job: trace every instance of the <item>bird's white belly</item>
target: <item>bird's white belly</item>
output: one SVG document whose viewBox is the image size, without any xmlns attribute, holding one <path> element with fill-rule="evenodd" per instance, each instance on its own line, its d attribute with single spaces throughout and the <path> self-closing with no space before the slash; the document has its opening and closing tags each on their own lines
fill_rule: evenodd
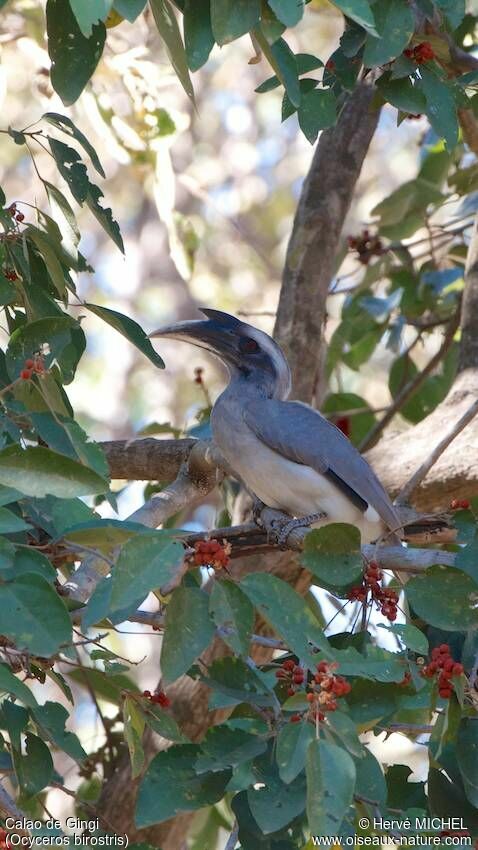
<svg viewBox="0 0 478 850">
<path fill-rule="evenodd" d="M 295 517 L 307 516 L 314 513 L 323 512 L 327 513 L 327 519 L 319 521 L 316 526 L 337 522 L 352 523 L 361 529 L 362 542 L 369 542 L 377 538 L 385 528 L 376 511 L 370 507 L 364 514 L 336 487 L 324 476 L 307 466 L 288 460 L 257 440 L 251 446 L 248 439 L 238 453 L 236 443 L 233 457 L 227 458 L 227 450 L 222 449 L 227 459 L 249 489 L 267 506 L 283 511 Z"/>
</svg>

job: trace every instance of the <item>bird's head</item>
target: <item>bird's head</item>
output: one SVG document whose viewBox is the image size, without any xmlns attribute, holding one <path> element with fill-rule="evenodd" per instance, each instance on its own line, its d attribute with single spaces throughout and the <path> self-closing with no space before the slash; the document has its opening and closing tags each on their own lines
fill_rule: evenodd
<svg viewBox="0 0 478 850">
<path fill-rule="evenodd" d="M 228 368 L 232 376 L 240 376 L 248 381 L 266 384 L 274 398 L 285 398 L 289 395 L 291 381 L 289 365 L 281 349 L 268 334 L 224 312 L 205 308 L 200 310 L 207 318 L 203 320 L 182 321 L 159 329 L 150 334 L 151 338 L 158 337 L 171 338 L 189 342 L 207 350 L 220 358 Z"/>
</svg>

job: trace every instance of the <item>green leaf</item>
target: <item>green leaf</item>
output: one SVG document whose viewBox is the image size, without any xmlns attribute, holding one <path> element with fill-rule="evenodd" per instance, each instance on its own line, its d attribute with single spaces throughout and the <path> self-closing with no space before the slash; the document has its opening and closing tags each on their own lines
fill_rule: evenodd
<svg viewBox="0 0 478 850">
<path fill-rule="evenodd" d="M 190 587 L 179 587 L 173 592 L 171 600 L 167 607 L 165 632 L 161 652 L 161 670 L 166 681 L 170 682 L 175 680 L 185 673 L 196 659 L 208 646 L 214 635 L 214 625 L 209 616 L 209 598 L 207 594 L 198 588 Z"/>
<path fill-rule="evenodd" d="M 140 774 L 143 767 L 145 757 L 142 743 L 145 721 L 143 714 L 136 701 L 130 697 L 125 697 L 123 704 L 123 712 L 124 736 L 129 750 L 132 772 L 132 777 L 135 778 Z"/>
<path fill-rule="evenodd" d="M 350 755 L 344 750 L 336 745 L 323 740 L 314 740 L 308 748 L 306 768 L 307 784 L 307 812 L 309 828 L 313 834 L 322 837 L 339 834 L 341 825 L 353 798 L 356 776 L 356 770 L 354 762 Z"/>
<path fill-rule="evenodd" d="M 104 24 L 94 25 L 91 37 L 86 38 L 81 31 L 68 0 L 47 0 L 46 13 L 48 41 L 48 50 L 52 65 L 50 75 L 53 87 L 66 106 L 76 101 L 95 70 L 103 51 L 106 35 Z"/>
<path fill-rule="evenodd" d="M 413 114 L 420 114 L 424 112 L 426 107 L 426 99 L 422 91 L 418 85 L 414 84 L 408 76 L 401 79 L 391 79 L 387 73 L 381 77 L 377 82 L 377 87 L 385 99 L 399 110 Z"/>
<path fill-rule="evenodd" d="M 7 534 L 11 534 L 27 530 L 32 528 L 31 524 L 27 523 L 19 516 L 3 506 L 0 510 L 0 535 Z"/>
<path fill-rule="evenodd" d="M 174 718 L 163 709 L 156 705 L 149 703 L 143 710 L 145 722 L 151 729 L 162 737 L 175 743 L 187 743 L 188 739 L 182 734 L 178 725 Z"/>
<path fill-rule="evenodd" d="M 25 360 L 32 357 L 48 344 L 49 352 L 44 355 L 44 365 L 47 370 L 55 363 L 59 365 L 65 383 L 69 383 L 73 379 L 78 362 L 84 350 L 86 343 L 85 336 L 78 322 L 68 316 L 41 318 L 17 328 L 11 335 L 6 353 L 6 365 L 10 378 L 15 381 L 24 367 Z"/>
<path fill-rule="evenodd" d="M 202 754 L 196 760 L 195 767 L 198 773 L 221 770 L 231 767 L 236 767 L 244 761 L 248 761 L 263 753 L 267 747 L 266 740 L 255 734 L 251 734 L 241 729 L 231 728 L 225 724 L 221 724 L 210 729 L 201 743 Z"/>
<path fill-rule="evenodd" d="M 27 706 L 32 708 L 36 706 L 36 700 L 34 695 L 30 689 L 19 679 L 14 675 L 6 664 L 0 663 L 0 693 L 7 693 L 16 697 Z"/>
<path fill-rule="evenodd" d="M 327 722 L 333 734 L 338 738 L 340 742 L 351 755 L 360 759 L 364 756 L 364 748 L 358 736 L 358 732 L 355 724 L 351 717 L 343 711 L 338 710 L 328 715 Z"/>
<path fill-rule="evenodd" d="M 231 634 L 221 634 L 222 638 L 237 655 L 248 655 L 249 651 L 250 639 L 254 621 L 254 610 L 248 598 L 232 580 L 215 581 L 210 598 L 210 613 L 217 627 L 223 629 L 232 629 Z"/>
<path fill-rule="evenodd" d="M 470 717 L 462 719 L 457 736 L 456 747 L 456 756 L 468 800 L 474 806 L 478 808 L 478 723 L 476 718 Z"/>
<path fill-rule="evenodd" d="M 213 694 L 212 701 L 222 705 L 232 705 L 241 702 L 263 707 L 275 705 L 277 707 L 278 701 L 272 690 L 272 686 L 276 680 L 270 685 L 267 680 L 267 675 L 263 675 L 257 670 L 252 669 L 240 658 L 232 657 L 215 660 L 210 666 L 207 675 L 201 675 L 202 681 L 219 694 Z M 218 695 L 224 695 L 226 699 L 218 699 Z"/>
<path fill-rule="evenodd" d="M 67 457 L 40 446 L 23 449 L 18 445 L 12 445 L 0 451 L 0 483 L 9 486 L 19 486 L 26 495 L 41 498 L 49 494 L 62 498 L 67 498 L 104 493 L 108 490 L 108 482 L 92 470 Z"/>
<path fill-rule="evenodd" d="M 43 119 L 76 141 L 83 149 L 89 157 L 96 171 L 104 178 L 106 177 L 105 173 L 95 149 L 88 139 L 69 117 L 58 113 L 49 112 L 42 115 Z M 100 0 L 100 2 L 109 2 L 109 0 Z M 84 5 L 83 0 L 76 0 Z"/>
<path fill-rule="evenodd" d="M 291 649 L 301 658 L 314 667 L 317 659 L 313 654 L 309 642 L 324 651 L 320 658 L 330 659 L 332 655 L 328 642 L 324 636 L 321 626 L 304 600 L 289 584 L 270 574 L 262 573 L 247 575 L 241 582 L 240 587 Z"/>
<path fill-rule="evenodd" d="M 221 45 L 231 42 L 253 29 L 259 24 L 261 11 L 260 0 L 211 0 L 211 18 L 212 30 L 216 42 Z"/>
<path fill-rule="evenodd" d="M 108 235 L 124 254 L 124 247 L 119 227 L 112 215 L 111 209 L 102 207 L 99 200 L 104 196 L 99 188 L 89 180 L 86 168 L 77 150 L 52 137 L 48 137 L 49 145 L 59 171 L 67 183 L 74 198 L 81 206 L 85 203 Z"/>
<path fill-rule="evenodd" d="M 35 655 L 48 657 L 58 651 L 61 645 L 71 640 L 71 622 L 65 604 L 48 582 L 36 573 L 25 573 L 14 580 L 0 585 L 0 605 L 2 609 L 2 632 L 14 642 L 19 649 L 24 649 Z"/>
<path fill-rule="evenodd" d="M 452 29 L 456 29 L 462 21 L 465 15 L 466 7 L 465 0 L 435 0 L 435 4 L 443 13 L 449 22 Z"/>
<path fill-rule="evenodd" d="M 210 6 L 209 0 L 185 0 L 184 13 L 184 37 L 188 66 L 191 71 L 196 71 L 205 64 L 214 45 L 214 38 L 211 25 Z"/>
<path fill-rule="evenodd" d="M 164 821 L 180 812 L 191 811 L 213 805 L 222 798 L 232 773 L 230 769 L 221 771 L 197 775 L 194 764 L 201 752 L 200 747 L 195 745 L 172 746 L 170 749 L 155 756 L 148 768 L 145 776 L 140 785 L 136 810 L 136 824 L 140 829 Z"/>
<path fill-rule="evenodd" d="M 116 611 L 126 608 L 138 599 L 144 599 L 150 591 L 158 589 L 163 585 L 169 583 L 175 576 L 184 559 L 184 548 L 182 544 L 170 538 L 169 534 L 159 531 L 153 531 L 133 537 L 123 545 L 112 574 L 111 603 L 111 610 Z M 142 565 L 138 571 L 138 564 Z"/>
<path fill-rule="evenodd" d="M 88 39 L 92 34 L 94 25 L 105 21 L 110 11 L 113 0 L 84 0 L 69 0 L 69 3 L 82 33 Z"/>
<path fill-rule="evenodd" d="M 305 775 L 299 775 L 294 781 L 287 784 L 283 783 L 279 775 L 277 767 L 272 760 L 269 752 L 254 763 L 254 772 L 256 776 L 256 782 L 264 787 L 250 788 L 247 792 L 247 799 L 254 819 L 264 834 L 274 833 L 286 826 L 295 818 L 304 811 L 306 802 Z"/>
<path fill-rule="evenodd" d="M 278 19 L 287 27 L 293 27 L 302 19 L 304 12 L 304 0 L 268 0 L 268 4 Z"/>
<path fill-rule="evenodd" d="M 336 120 L 336 99 L 335 95 L 331 89 L 319 89 L 315 88 L 302 97 L 298 112 L 298 118 L 300 127 L 306 137 L 311 144 L 315 143 L 319 132 L 320 131 L 334 125 Z"/>
<path fill-rule="evenodd" d="M 277 737 L 276 758 L 280 777 L 283 782 L 288 784 L 294 780 L 305 767 L 306 757 L 308 746 L 315 737 L 315 730 L 311 723 L 305 721 L 298 723 L 286 723 L 279 732 Z"/>
<path fill-rule="evenodd" d="M 27 733 L 26 738 L 26 755 L 23 756 L 19 753 L 15 751 L 13 755 L 13 759 L 16 775 L 23 792 L 28 796 L 34 796 L 53 781 L 54 768 L 52 758 L 49 750 L 45 743 L 40 738 L 33 734 Z"/>
<path fill-rule="evenodd" d="M 434 566 L 409 581 L 405 588 L 407 599 L 417 615 L 433 626 L 448 631 L 460 631 L 478 627 L 478 585 L 467 575 L 459 570 L 438 566 Z"/>
<path fill-rule="evenodd" d="M 323 67 L 323 63 L 319 58 L 307 53 L 301 53 L 295 55 L 297 66 L 297 72 L 299 76 L 319 68 Z M 278 87 L 281 83 L 278 77 L 274 75 L 266 80 L 254 90 L 257 93 L 264 93 L 272 90 Z"/>
<path fill-rule="evenodd" d="M 123 18 L 132 23 L 136 20 L 146 6 L 147 0 L 114 0 L 113 7 Z"/>
<path fill-rule="evenodd" d="M 46 190 L 53 216 L 61 231 L 62 235 L 62 246 L 69 256 L 78 257 L 77 247 L 80 239 L 80 234 L 74 213 L 70 205 L 62 193 L 54 186 L 46 181 L 43 182 Z"/>
<path fill-rule="evenodd" d="M 355 764 L 356 768 L 356 782 L 355 793 L 360 796 L 372 799 L 381 807 L 385 805 L 387 800 L 387 786 L 382 769 L 376 758 L 366 747 L 362 758 L 356 760 Z"/>
<path fill-rule="evenodd" d="M 319 529 L 315 529 L 308 533 L 304 542 L 304 549 L 300 559 L 302 564 L 313 573 L 315 577 L 319 579 L 319 584 L 323 584 L 327 587 L 345 587 L 362 578 L 363 564 L 360 546 L 360 530 L 354 526 L 342 523 L 334 523 Z"/>
<path fill-rule="evenodd" d="M 293 106 L 298 107 L 301 102 L 301 89 L 299 83 L 298 69 L 296 57 L 282 37 L 270 46 L 260 31 L 256 29 L 255 34 L 259 44 L 276 75 L 284 87 L 288 97 Z"/>
<path fill-rule="evenodd" d="M 453 149 L 457 144 L 459 135 L 459 128 L 457 114 L 457 107 L 452 84 L 442 79 L 433 71 L 423 66 L 420 71 L 420 84 L 426 99 L 426 113 L 432 127 L 439 136 L 444 138 L 446 145 L 449 150 Z"/>
<path fill-rule="evenodd" d="M 69 679 L 73 680 L 77 685 L 86 689 L 95 691 L 96 697 L 118 706 L 122 703 L 122 691 L 138 691 L 136 684 L 127 676 L 123 674 L 116 674 L 112 676 L 106 676 L 105 673 L 97 669 L 84 667 L 67 673 Z"/>
<path fill-rule="evenodd" d="M 366 40 L 363 60 L 365 67 L 374 67 L 388 63 L 398 56 L 406 47 L 414 31 L 415 24 L 412 11 L 406 0 L 381 0 L 373 6 L 376 26 L 379 35 L 378 39 L 369 33 Z"/>
<path fill-rule="evenodd" d="M 36 706 L 33 710 L 33 716 L 35 721 L 40 728 L 43 737 L 49 740 L 76 761 L 80 762 L 84 760 L 87 756 L 81 745 L 77 736 L 73 733 L 66 730 L 65 725 L 69 717 L 68 713 L 64 706 L 56 702 L 47 701 L 44 705 Z"/>
<path fill-rule="evenodd" d="M 163 40 L 172 65 L 181 84 L 187 95 L 194 101 L 194 93 L 192 84 L 189 73 L 186 53 L 177 21 L 173 10 L 168 0 L 150 0 L 150 4 L 155 22 L 158 30 Z"/>
<path fill-rule="evenodd" d="M 156 353 L 148 337 L 139 324 L 129 317 L 108 308 L 88 303 L 83 304 L 86 307 L 113 327 L 140 350 L 153 364 L 159 368 L 164 368 L 164 363 L 160 356 Z"/>
<path fill-rule="evenodd" d="M 343 13 L 343 14 L 363 27 L 365 30 L 373 35 L 378 36 L 377 30 L 375 24 L 375 18 L 369 3 L 367 0 L 331 0 Z"/>
<path fill-rule="evenodd" d="M 405 646 L 412 651 L 427 656 L 429 649 L 428 640 L 425 634 L 412 624 L 396 623 L 386 625 L 380 622 L 377 626 L 399 636 Z"/>
</svg>

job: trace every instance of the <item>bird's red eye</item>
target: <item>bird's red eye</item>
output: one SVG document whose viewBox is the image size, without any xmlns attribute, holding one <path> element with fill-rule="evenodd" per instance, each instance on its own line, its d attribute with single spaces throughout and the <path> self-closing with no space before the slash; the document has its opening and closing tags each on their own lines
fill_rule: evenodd
<svg viewBox="0 0 478 850">
<path fill-rule="evenodd" d="M 257 342 L 253 338 L 247 337 L 241 337 L 239 344 L 239 348 L 241 353 L 253 353 L 259 351 L 259 346 Z"/>
</svg>

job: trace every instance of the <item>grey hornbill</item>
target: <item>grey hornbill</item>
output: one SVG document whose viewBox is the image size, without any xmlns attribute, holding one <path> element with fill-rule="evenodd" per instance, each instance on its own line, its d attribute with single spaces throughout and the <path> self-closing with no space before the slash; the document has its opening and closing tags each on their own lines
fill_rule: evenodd
<svg viewBox="0 0 478 850">
<path fill-rule="evenodd" d="M 401 527 L 400 519 L 384 489 L 369 465 L 343 433 L 316 410 L 301 402 L 287 400 L 291 387 L 290 369 L 284 354 L 274 340 L 265 333 L 224 312 L 203 308 L 206 320 L 183 321 L 155 331 L 150 337 L 167 337 L 187 341 L 218 356 L 227 366 L 230 376 L 229 384 L 214 404 L 211 421 L 214 440 L 228 464 L 255 497 L 269 507 L 285 512 L 293 519 L 283 527 L 282 540 L 297 525 L 322 525 L 335 522 L 351 523 L 360 529 L 363 543 L 372 542 L 387 532 L 394 532 Z"/>
</svg>

